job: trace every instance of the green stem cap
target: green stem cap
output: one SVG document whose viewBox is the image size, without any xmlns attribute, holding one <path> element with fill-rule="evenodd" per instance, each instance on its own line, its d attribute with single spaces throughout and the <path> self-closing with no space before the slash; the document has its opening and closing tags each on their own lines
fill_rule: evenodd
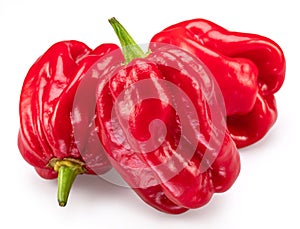
<svg viewBox="0 0 300 229">
<path fill-rule="evenodd" d="M 65 158 L 61 160 L 55 158 L 50 161 L 49 165 L 54 168 L 54 170 L 58 172 L 58 189 L 57 196 L 58 202 L 60 206 L 65 206 L 67 203 L 68 197 L 73 183 L 77 175 L 85 172 L 84 165 L 84 163 L 78 160 L 71 158 Z"/>
<path fill-rule="evenodd" d="M 108 20 L 111 25 L 113 28 L 116 34 L 117 35 L 122 47 L 124 57 L 126 61 L 126 65 L 127 64 L 136 58 L 142 58 L 146 56 L 144 52 L 137 44 L 131 36 L 127 31 L 117 19 L 113 17 L 114 18 L 112 18 Z"/>
</svg>

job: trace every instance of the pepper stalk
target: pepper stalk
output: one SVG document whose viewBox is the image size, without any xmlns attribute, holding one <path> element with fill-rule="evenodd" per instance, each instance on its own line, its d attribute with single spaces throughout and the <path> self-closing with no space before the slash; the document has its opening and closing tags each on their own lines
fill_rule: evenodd
<svg viewBox="0 0 300 229">
<path fill-rule="evenodd" d="M 51 167 L 57 172 L 58 172 L 58 188 L 57 197 L 59 205 L 63 207 L 67 204 L 68 197 L 73 183 L 77 175 L 85 173 L 84 164 L 82 161 L 72 158 L 68 158 L 60 159 L 54 158 L 50 160 L 49 165 Z"/>
<path fill-rule="evenodd" d="M 108 20 L 111 25 L 113 28 L 121 44 L 122 49 L 123 53 L 126 63 L 127 64 L 136 58 L 142 58 L 147 56 L 144 52 L 137 44 L 131 36 L 118 20 L 114 17 L 113 17 Z"/>
</svg>

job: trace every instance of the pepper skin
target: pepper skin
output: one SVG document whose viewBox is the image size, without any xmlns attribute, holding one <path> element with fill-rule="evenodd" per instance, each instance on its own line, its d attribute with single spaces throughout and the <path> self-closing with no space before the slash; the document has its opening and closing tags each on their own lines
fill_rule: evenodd
<svg viewBox="0 0 300 229">
<path fill-rule="evenodd" d="M 84 44 L 77 41 L 71 40 L 56 43 L 45 52 L 33 65 L 30 69 L 24 81 L 20 97 L 19 114 L 20 112 L 20 129 L 18 137 L 18 147 L 23 157 L 28 163 L 32 165 L 40 176 L 47 179 L 52 179 L 58 177 L 58 200 L 60 205 L 65 206 L 71 186 L 77 174 L 85 173 L 88 174 L 100 174 L 105 172 L 111 168 L 110 164 L 102 151 L 101 145 L 97 144 L 99 141 L 95 130 L 88 128 L 90 122 L 94 122 L 94 114 L 81 114 L 79 109 L 75 110 L 77 111 L 76 118 L 72 116 L 72 107 L 76 108 L 76 104 L 73 104 L 74 97 L 78 86 L 82 79 L 81 69 L 90 66 L 102 56 L 118 48 L 118 46 L 111 44 L 104 44 L 92 50 Z M 74 137 L 74 129 L 80 129 L 82 134 L 78 134 Z"/>
<path fill-rule="evenodd" d="M 284 55 L 280 47 L 273 41 L 260 35 L 229 31 L 207 20 L 201 19 L 193 19 L 173 25 L 156 34 L 151 40 L 150 50 L 155 51 L 158 43 L 163 43 L 175 45 L 184 49 L 199 58 L 211 71 L 219 85 L 225 100 L 227 117 L 227 125 L 230 133 L 236 144 L 240 148 L 253 144 L 263 138 L 276 121 L 277 117 L 277 111 L 275 99 L 273 94 L 278 91 L 284 82 L 285 72 L 285 60 Z"/>
<path fill-rule="evenodd" d="M 198 59 L 192 57 L 186 52 L 176 47 L 170 47 L 164 46 L 147 55 L 139 48 L 124 28 L 114 17 L 113 18 L 109 20 L 120 40 L 125 58 L 126 64 L 113 56 L 109 56 L 110 63 L 105 63 L 114 67 L 108 77 L 107 71 L 98 70 L 99 85 L 97 95 L 97 124 L 99 128 L 99 136 L 112 165 L 144 201 L 158 210 L 172 214 L 182 213 L 192 208 L 197 208 L 207 204 L 215 192 L 224 192 L 230 188 L 238 176 L 240 169 L 240 161 L 238 152 L 234 143 L 227 132 L 225 119 L 216 102 L 216 110 L 209 109 L 210 105 L 207 98 L 217 101 L 217 97 L 213 86 L 212 79 L 202 66 L 198 69 Z M 218 119 L 214 121 L 212 112 L 219 114 Z M 163 141 L 161 137 L 165 127 L 166 132 Z M 175 89 L 185 92 L 179 95 Z M 197 123 L 202 126 L 197 129 Z M 194 106 L 197 117 L 193 112 Z M 164 122 L 164 129 L 160 124 Z M 200 73 L 202 78 L 198 81 Z M 186 102 L 190 100 L 192 105 Z M 188 153 L 192 149 L 192 154 Z"/>
</svg>

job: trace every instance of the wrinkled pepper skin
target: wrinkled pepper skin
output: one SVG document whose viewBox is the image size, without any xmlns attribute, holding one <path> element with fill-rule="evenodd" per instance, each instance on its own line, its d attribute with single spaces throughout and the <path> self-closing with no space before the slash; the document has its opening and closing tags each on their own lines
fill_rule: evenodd
<svg viewBox="0 0 300 229">
<path fill-rule="evenodd" d="M 108 65 L 116 66 L 111 72 L 109 78 L 102 69 L 98 69 L 99 86 L 97 91 L 97 124 L 99 128 L 99 136 L 111 163 L 124 179 L 147 204 L 161 211 L 172 214 L 182 213 L 192 208 L 198 208 L 208 203 L 214 193 L 227 191 L 237 178 L 240 170 L 240 160 L 238 151 L 226 128 L 225 115 L 217 108 L 220 105 L 216 103 L 216 110 L 209 109 L 210 105 L 207 98 L 217 101 L 212 79 L 204 66 L 200 66 L 201 74 L 199 70 L 198 59 L 192 57 L 186 52 L 176 47 L 162 46 L 146 56 L 142 51 L 136 52 L 138 47 L 121 24 L 113 18 L 110 22 L 115 30 L 121 42 L 126 62 L 125 66 L 119 58 L 109 57 L 110 63 L 104 62 Z M 156 143 L 161 136 L 162 128 L 159 123 L 152 120 L 160 120 L 166 128 L 166 134 L 162 142 Z M 183 91 L 188 98 L 178 95 L 169 84 Z M 198 120 L 194 118 L 190 105 L 187 100 L 191 101 L 196 111 Z M 126 55 L 128 45 L 134 46 L 133 51 L 135 55 Z M 145 99 L 137 103 L 137 98 L 143 98 L 147 93 L 151 93 L 152 99 Z M 218 121 L 211 119 L 214 111 L 219 115 Z M 187 151 L 192 148 L 195 143 L 195 149 L 190 156 Z M 150 150 L 144 142 L 150 142 Z M 197 129 L 197 121 L 201 126 Z M 202 76 L 199 82 L 199 74 Z M 183 143 L 179 140 L 183 137 Z M 127 107 L 134 104 L 132 108 Z M 147 81 L 146 85 L 141 84 Z M 107 77 L 107 82 L 103 81 Z M 180 114 L 184 115 L 179 118 Z"/>
<path fill-rule="evenodd" d="M 66 182 L 70 187 L 76 175 L 80 173 L 93 174 L 95 173 L 100 174 L 105 172 L 111 168 L 110 164 L 100 147 L 96 130 L 92 130 L 88 128 L 89 122 L 93 122 L 94 113 L 82 115 L 80 120 L 75 120 L 72 114 L 74 96 L 77 88 L 82 79 L 81 69 L 91 65 L 102 56 L 119 47 L 113 44 L 103 44 L 93 50 L 81 42 L 71 40 L 59 42 L 50 47 L 33 65 L 30 69 L 24 81 L 20 97 L 19 111 L 20 117 L 20 128 L 18 138 L 18 147 L 24 159 L 35 168 L 38 174 L 42 177 L 48 179 L 56 178 L 61 167 L 62 180 L 67 179 Z M 74 128 L 80 129 L 82 134 L 74 137 Z M 60 203 L 63 207 L 66 203 L 66 197 L 64 196 Z M 67 192 L 66 196 L 69 190 L 62 190 L 62 192 Z M 64 189 L 69 189 L 64 187 L 58 187 Z"/>
<path fill-rule="evenodd" d="M 284 55 L 280 47 L 273 41 L 260 35 L 229 31 L 214 23 L 204 19 L 194 19 L 192 20 L 184 21 L 166 28 L 157 34 L 151 39 L 150 50 L 155 51 L 158 43 L 165 43 L 175 45 L 184 49 L 199 58 L 211 71 L 219 85 L 224 97 L 226 108 L 228 129 L 237 146 L 240 148 L 253 144 L 263 138 L 276 121 L 277 117 L 277 111 L 274 93 L 278 91 L 284 82 L 286 65 Z"/>
</svg>

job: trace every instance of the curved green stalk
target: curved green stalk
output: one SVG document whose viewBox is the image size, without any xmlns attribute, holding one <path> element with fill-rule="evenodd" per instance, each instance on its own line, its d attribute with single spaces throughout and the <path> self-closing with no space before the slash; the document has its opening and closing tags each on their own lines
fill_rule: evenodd
<svg viewBox="0 0 300 229">
<path fill-rule="evenodd" d="M 140 48 L 131 36 L 127 31 L 120 23 L 115 17 L 112 18 L 108 20 L 111 25 L 113 28 L 116 34 L 117 35 L 122 47 L 124 57 L 126 61 L 126 65 L 127 64 L 136 58 L 142 58 L 146 56 L 142 49 Z"/>
</svg>

